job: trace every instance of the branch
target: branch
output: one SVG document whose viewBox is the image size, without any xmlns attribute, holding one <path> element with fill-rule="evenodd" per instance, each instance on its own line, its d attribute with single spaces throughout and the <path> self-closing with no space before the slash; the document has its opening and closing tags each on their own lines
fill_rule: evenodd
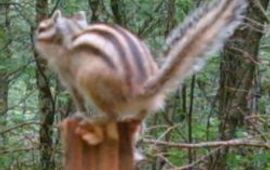
<svg viewBox="0 0 270 170">
<path fill-rule="evenodd" d="M 217 148 L 207 154 L 208 155 L 203 156 L 199 159 L 191 163 L 190 164 L 175 168 L 169 170 L 184 170 L 191 169 L 200 163 L 207 160 L 209 156 L 210 157 L 212 155 L 213 155 L 221 149 L 221 147 L 220 147 L 218 148 Z"/>
<path fill-rule="evenodd" d="M 270 150 L 270 143 L 268 142 L 263 142 L 259 141 L 251 140 L 251 138 L 248 138 L 244 139 L 234 139 L 226 141 L 221 141 L 207 142 L 203 142 L 194 144 L 180 143 L 166 142 L 162 141 L 150 140 L 146 139 L 142 141 L 145 143 L 157 145 L 160 145 L 179 148 L 185 149 L 190 148 L 197 148 L 212 147 L 229 146 L 227 147 L 238 146 L 257 147 L 261 147 Z"/>
<path fill-rule="evenodd" d="M 5 154 L 17 152 L 28 152 L 32 150 L 39 149 L 34 147 L 30 147 L 28 148 L 21 148 L 10 150 L 6 149 L 0 150 L 0 155 Z"/>
<path fill-rule="evenodd" d="M 11 131 L 24 126 L 31 125 L 38 125 L 41 123 L 36 121 L 31 121 L 29 122 L 25 122 L 10 128 L 6 129 L 2 131 L 0 131 L 0 134 L 4 134 Z"/>
</svg>

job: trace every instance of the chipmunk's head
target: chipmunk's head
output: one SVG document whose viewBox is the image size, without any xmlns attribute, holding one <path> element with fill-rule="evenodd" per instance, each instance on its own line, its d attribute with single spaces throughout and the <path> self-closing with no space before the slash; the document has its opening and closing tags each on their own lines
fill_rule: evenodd
<svg viewBox="0 0 270 170">
<path fill-rule="evenodd" d="M 40 22 L 36 30 L 36 39 L 35 44 L 36 48 L 41 55 L 46 58 L 50 57 L 54 57 L 67 47 L 68 47 L 71 42 L 73 36 L 74 36 L 87 26 L 87 22 L 85 13 L 81 11 L 77 13 L 70 17 L 67 17 L 63 16 L 60 10 L 56 10 L 51 17 Z"/>
</svg>

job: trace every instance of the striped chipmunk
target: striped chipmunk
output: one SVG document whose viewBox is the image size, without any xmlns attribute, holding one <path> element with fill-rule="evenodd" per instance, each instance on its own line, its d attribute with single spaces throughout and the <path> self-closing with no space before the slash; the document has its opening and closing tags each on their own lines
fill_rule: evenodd
<svg viewBox="0 0 270 170">
<path fill-rule="evenodd" d="M 60 11 L 56 11 L 50 18 L 41 22 L 37 28 L 35 45 L 37 50 L 59 76 L 64 85 L 72 95 L 77 106 L 77 110 L 87 115 L 88 106 L 95 107 L 95 113 L 116 120 L 127 120 L 132 119 L 140 121 L 144 119 L 147 113 L 155 111 L 163 107 L 166 95 L 187 77 L 199 69 L 207 58 L 210 52 L 220 49 L 224 43 L 240 24 L 244 17 L 243 14 L 247 5 L 246 0 L 217 0 L 198 9 L 185 20 L 183 24 L 172 31 L 167 38 L 167 42 L 169 46 L 165 56 L 166 59 L 163 65 L 159 68 L 149 50 L 142 40 L 129 31 L 117 25 L 113 25 L 101 23 L 87 24 L 85 15 L 82 11 L 69 18 L 62 16 Z"/>
</svg>

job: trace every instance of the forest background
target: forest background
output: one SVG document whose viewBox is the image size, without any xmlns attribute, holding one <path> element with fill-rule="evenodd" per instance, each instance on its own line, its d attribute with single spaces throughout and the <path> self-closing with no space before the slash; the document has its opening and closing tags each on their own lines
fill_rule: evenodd
<svg viewBox="0 0 270 170">
<path fill-rule="evenodd" d="M 141 170 L 182 169 L 235 170 L 270 170 L 270 104 L 269 100 L 270 90 L 270 34 L 270 14 L 267 9 L 269 0 L 249 0 L 250 2 L 244 24 L 239 28 L 226 44 L 223 50 L 213 55 L 203 70 L 199 73 L 191 77 L 174 93 L 169 98 L 165 109 L 155 114 L 150 115 L 146 121 L 145 131 L 138 143 L 138 148 L 145 156 L 145 160 L 138 165 Z M 45 62 L 39 58 L 33 47 L 33 41 L 34 31 L 38 22 L 50 15 L 57 9 L 61 9 L 66 16 L 82 10 L 86 11 L 88 22 L 106 22 L 118 24 L 132 31 L 147 42 L 157 60 L 162 61 L 161 57 L 166 48 L 165 38 L 172 29 L 183 21 L 186 16 L 208 0 L 79 0 L 0 0 L 0 170 L 45 170 L 62 169 L 63 154 L 61 137 L 58 125 L 66 117 L 75 111 L 70 97 L 60 84 L 55 74 L 48 70 Z"/>
</svg>

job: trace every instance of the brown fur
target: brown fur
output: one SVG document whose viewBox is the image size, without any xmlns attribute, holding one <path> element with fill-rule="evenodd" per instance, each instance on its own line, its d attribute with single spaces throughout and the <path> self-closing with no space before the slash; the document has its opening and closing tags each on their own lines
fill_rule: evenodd
<svg viewBox="0 0 270 170">
<path fill-rule="evenodd" d="M 144 43 L 136 36 L 123 28 L 104 24 L 94 24 L 80 28 L 76 20 L 76 17 L 71 20 L 59 16 L 60 14 L 55 15 L 48 21 L 55 22 L 55 27 L 48 25 L 47 32 L 44 30 L 47 23 L 41 23 L 36 44 L 38 51 L 47 59 L 49 64 L 58 74 L 62 82 L 67 88 L 72 95 L 79 111 L 88 116 L 87 112 L 89 107 L 94 107 L 96 116 L 102 116 L 110 121 L 120 123 L 106 127 L 97 127 L 92 129 L 94 133 L 90 133 L 81 128 L 78 133 L 82 135 L 82 139 L 91 143 L 105 145 L 101 148 L 95 147 L 91 151 L 97 149 L 97 159 L 104 159 L 106 163 L 101 165 L 103 169 L 110 169 L 110 166 L 120 166 L 117 161 L 112 162 L 110 158 L 120 156 L 113 150 L 119 146 L 119 153 L 129 156 L 120 158 L 126 161 L 119 169 L 132 166 L 133 155 L 129 152 L 134 148 L 134 137 L 137 132 L 143 120 L 150 111 L 154 111 L 162 107 L 165 98 L 166 92 L 176 80 L 182 81 L 192 72 L 192 68 L 197 59 L 203 59 L 205 53 L 214 47 L 215 43 L 223 44 L 227 36 L 223 36 L 222 33 L 228 31 L 233 32 L 239 24 L 239 11 L 244 11 L 239 5 L 244 5 L 245 0 L 221 0 L 221 2 L 209 7 L 205 11 L 201 11 L 194 19 L 184 25 L 184 29 L 178 29 L 184 34 L 180 37 L 178 32 L 171 36 L 172 41 L 168 53 L 167 59 L 161 69 L 158 69 L 157 65 Z M 117 144 L 116 140 L 107 136 L 114 136 L 120 140 L 120 145 Z M 64 26 L 56 22 L 61 19 L 66 22 Z M 139 122 L 134 124 L 134 128 L 131 124 L 132 121 Z M 110 133 L 117 130 L 117 133 Z"/>
</svg>

